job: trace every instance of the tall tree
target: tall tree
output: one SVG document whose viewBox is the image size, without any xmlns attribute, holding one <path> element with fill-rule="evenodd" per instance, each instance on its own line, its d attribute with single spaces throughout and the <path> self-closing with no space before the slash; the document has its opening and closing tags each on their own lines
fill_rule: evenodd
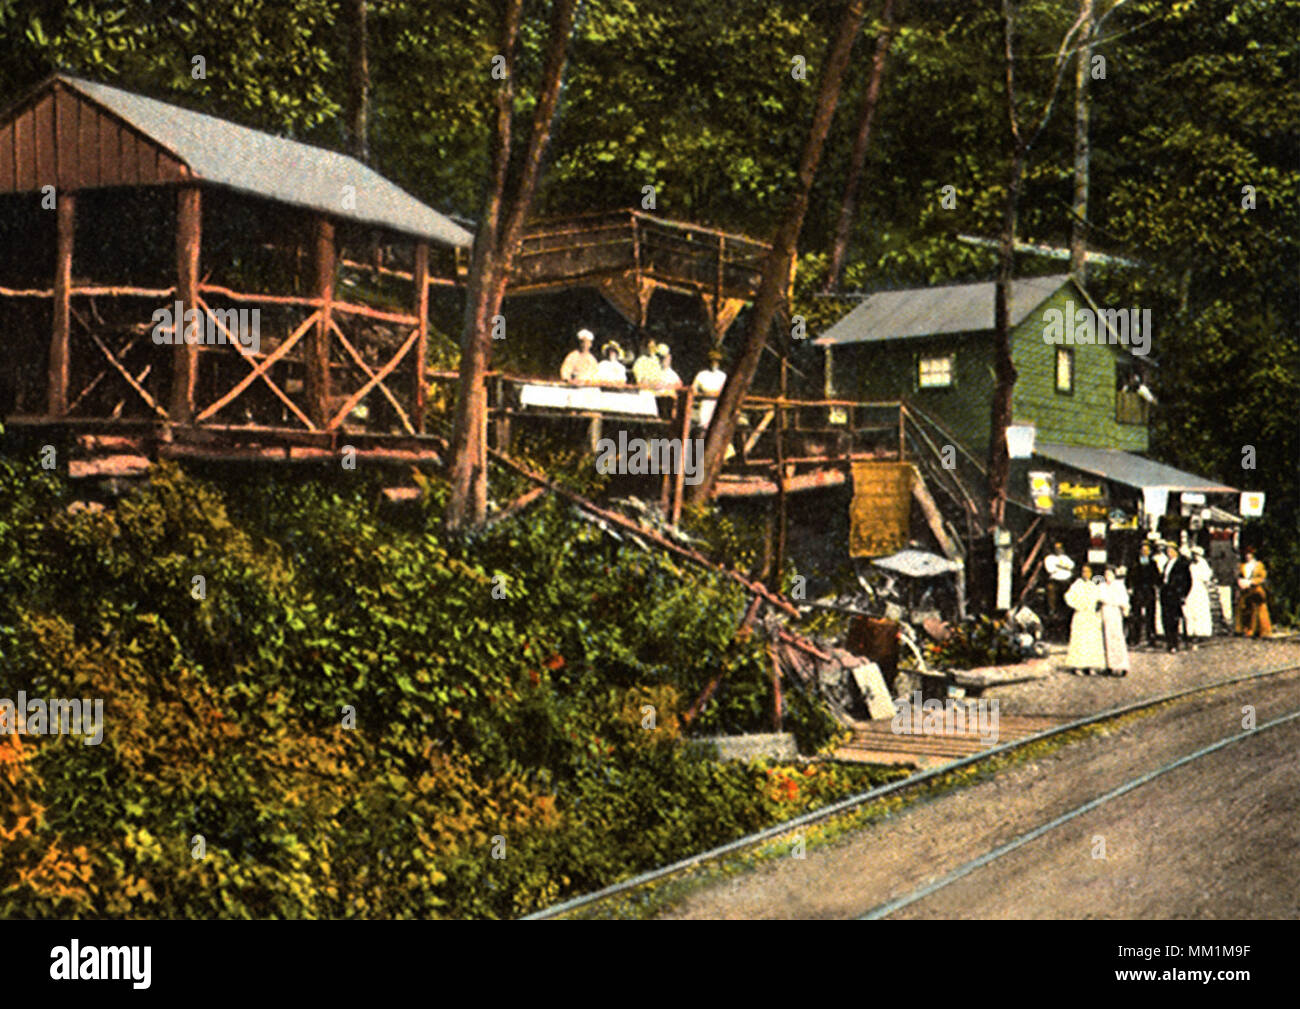
<svg viewBox="0 0 1300 1009">
<path fill-rule="evenodd" d="M 348 40 L 349 84 L 347 102 L 347 124 L 350 151 L 354 157 L 364 163 L 370 163 L 368 125 L 370 101 L 370 85 L 367 20 L 367 0 L 348 0 Z"/>
<path fill-rule="evenodd" d="M 870 77 L 863 102 L 832 248 L 830 261 L 823 290 L 829 294 L 838 286 L 857 204 L 858 193 L 867 155 L 873 122 L 881 89 L 887 57 L 895 36 L 895 0 L 885 0 L 881 15 L 883 25 L 877 39 Z"/>
<path fill-rule="evenodd" d="M 750 387 L 771 328 L 784 299 L 794 261 L 798 239 L 808 207 L 809 197 L 839 97 L 850 54 L 864 16 L 866 0 L 850 0 L 843 13 L 821 77 L 812 122 L 799 167 L 795 191 L 765 260 L 741 355 L 721 394 L 706 437 L 701 480 L 691 491 L 691 502 L 706 501 L 716 484 L 736 427 L 739 408 Z"/>
<path fill-rule="evenodd" d="M 1090 108 L 1089 85 L 1091 69 L 1091 41 L 1093 29 L 1093 0 L 1080 0 L 1081 40 L 1076 59 L 1075 132 L 1074 195 L 1071 229 L 1071 273 L 1081 285 L 1086 283 L 1087 266 L 1089 173 L 1090 162 L 1089 131 Z"/>
<path fill-rule="evenodd" d="M 486 419 L 487 407 L 485 377 L 490 362 L 493 324 L 501 306 L 509 276 L 541 174 L 542 164 L 553 126 L 568 49 L 576 0 L 554 0 L 543 71 L 527 145 L 511 184 L 512 123 L 515 103 L 515 71 L 523 0 L 505 0 L 501 29 L 500 66 L 504 72 L 495 95 L 495 127 L 492 139 L 490 177 L 474 244 L 461 339 L 461 358 L 451 451 L 451 490 L 444 522 L 451 531 L 481 524 L 486 517 L 487 489 Z"/>
<path fill-rule="evenodd" d="M 1011 421 L 1013 391 L 1017 375 L 1011 353 L 1009 304 L 1014 271 L 1014 256 L 1020 195 L 1029 154 L 1050 118 L 1070 54 L 1070 46 L 1082 27 L 1085 18 L 1081 14 L 1063 37 L 1055 56 L 1050 91 L 1036 118 L 1024 125 L 1017 107 L 1015 37 L 1018 0 L 1002 0 L 1003 22 L 1005 106 L 1008 130 L 1009 163 L 997 257 L 994 340 L 995 388 L 991 406 L 991 429 L 988 466 L 989 486 L 988 521 L 990 529 L 1001 526 L 1004 520 L 1009 466 L 1009 451 L 1006 441 L 1006 430 Z"/>
</svg>

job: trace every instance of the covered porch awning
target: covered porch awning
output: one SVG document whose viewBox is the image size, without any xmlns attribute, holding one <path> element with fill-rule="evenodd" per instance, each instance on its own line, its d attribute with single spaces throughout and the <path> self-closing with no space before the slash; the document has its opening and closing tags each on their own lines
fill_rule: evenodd
<svg viewBox="0 0 1300 1009">
<path fill-rule="evenodd" d="M 1035 455 L 1105 479 L 1139 489 L 1163 490 L 1174 493 L 1236 494 L 1237 489 L 1140 456 L 1114 449 L 1099 449 L 1039 441 L 1034 448 Z"/>
</svg>

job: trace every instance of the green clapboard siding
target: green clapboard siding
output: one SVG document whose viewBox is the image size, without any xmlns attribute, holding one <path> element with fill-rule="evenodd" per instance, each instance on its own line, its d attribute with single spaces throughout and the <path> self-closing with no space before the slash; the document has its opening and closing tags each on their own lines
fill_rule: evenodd
<svg viewBox="0 0 1300 1009">
<path fill-rule="evenodd" d="M 945 425 L 981 458 L 987 453 L 994 381 L 991 331 L 887 341 L 834 349 L 836 388 L 841 395 L 859 391 L 865 400 L 896 400 L 904 396 Z M 1018 373 L 1013 396 L 1013 421 L 1036 424 L 1038 440 L 1090 447 L 1112 448 L 1141 453 L 1149 448 L 1146 425 L 1119 424 L 1115 418 L 1116 361 L 1126 350 L 1105 345 L 1074 345 L 1074 392 L 1070 396 L 1055 392 L 1056 345 L 1043 342 L 1043 314 L 1052 307 L 1064 311 L 1066 301 L 1072 299 L 1077 307 L 1087 303 L 1071 282 L 1033 311 L 1012 334 L 1013 361 Z M 921 355 L 955 352 L 956 384 L 950 389 L 921 389 L 916 386 L 917 360 Z"/>
<path fill-rule="evenodd" d="M 990 427 L 990 407 L 994 384 L 988 334 L 955 334 L 933 337 L 923 337 L 885 343 L 861 345 L 847 350 L 835 349 L 835 361 L 837 374 L 841 358 L 853 354 L 863 398 L 867 400 L 896 400 L 905 397 L 948 428 L 969 446 L 986 446 Z M 954 352 L 955 384 L 948 388 L 918 388 L 916 380 L 919 357 Z"/>
<path fill-rule="evenodd" d="M 1106 345 L 1074 345 L 1074 391 L 1071 396 L 1055 392 L 1055 368 L 1057 345 L 1044 342 L 1044 313 L 1053 308 L 1063 311 L 1071 299 L 1077 308 L 1087 304 L 1073 284 L 1067 284 L 1027 317 L 1013 334 L 1013 361 L 1018 373 L 1013 399 L 1013 419 L 1017 422 L 1035 423 L 1038 440 L 1089 447 L 1112 448 L 1141 453 L 1148 449 L 1147 426 L 1117 423 L 1115 402 L 1117 357 L 1128 351 Z"/>
</svg>

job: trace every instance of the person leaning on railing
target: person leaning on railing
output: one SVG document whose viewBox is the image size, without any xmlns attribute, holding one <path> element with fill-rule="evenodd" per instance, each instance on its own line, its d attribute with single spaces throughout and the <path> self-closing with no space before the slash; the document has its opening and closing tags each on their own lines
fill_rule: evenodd
<svg viewBox="0 0 1300 1009">
<path fill-rule="evenodd" d="M 627 370 L 622 362 L 623 350 L 617 342 L 611 340 L 602 346 L 603 359 L 599 364 L 594 376 L 595 381 L 602 383 L 615 384 L 626 384 L 628 379 Z"/>
<path fill-rule="evenodd" d="M 577 336 L 579 348 L 570 352 L 565 358 L 560 369 L 560 376 L 563 381 L 575 383 L 586 382 L 595 380 L 599 367 L 599 363 L 591 350 L 594 339 L 593 332 L 585 328 L 578 331 Z"/>
</svg>

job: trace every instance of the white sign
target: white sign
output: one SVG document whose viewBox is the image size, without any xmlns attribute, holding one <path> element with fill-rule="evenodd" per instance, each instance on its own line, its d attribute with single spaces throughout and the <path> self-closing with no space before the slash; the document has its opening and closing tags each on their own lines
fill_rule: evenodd
<svg viewBox="0 0 1300 1009">
<path fill-rule="evenodd" d="M 1243 517 L 1260 517 L 1263 513 L 1265 501 L 1265 492 L 1241 492 L 1239 513 Z"/>
<path fill-rule="evenodd" d="M 1181 495 L 1181 503 L 1188 505 L 1204 505 L 1206 501 L 1205 493 L 1193 492 L 1183 492 Z"/>
<path fill-rule="evenodd" d="M 1147 516 L 1153 518 L 1162 517 L 1166 512 L 1168 501 L 1168 489 L 1159 487 L 1143 487 L 1143 497 L 1144 511 Z"/>
<path fill-rule="evenodd" d="M 1024 459 L 1031 458 L 1034 454 L 1036 439 L 1036 427 L 1031 424 L 1013 424 L 1006 427 L 1006 435 L 1009 457 L 1013 459 Z"/>
</svg>

